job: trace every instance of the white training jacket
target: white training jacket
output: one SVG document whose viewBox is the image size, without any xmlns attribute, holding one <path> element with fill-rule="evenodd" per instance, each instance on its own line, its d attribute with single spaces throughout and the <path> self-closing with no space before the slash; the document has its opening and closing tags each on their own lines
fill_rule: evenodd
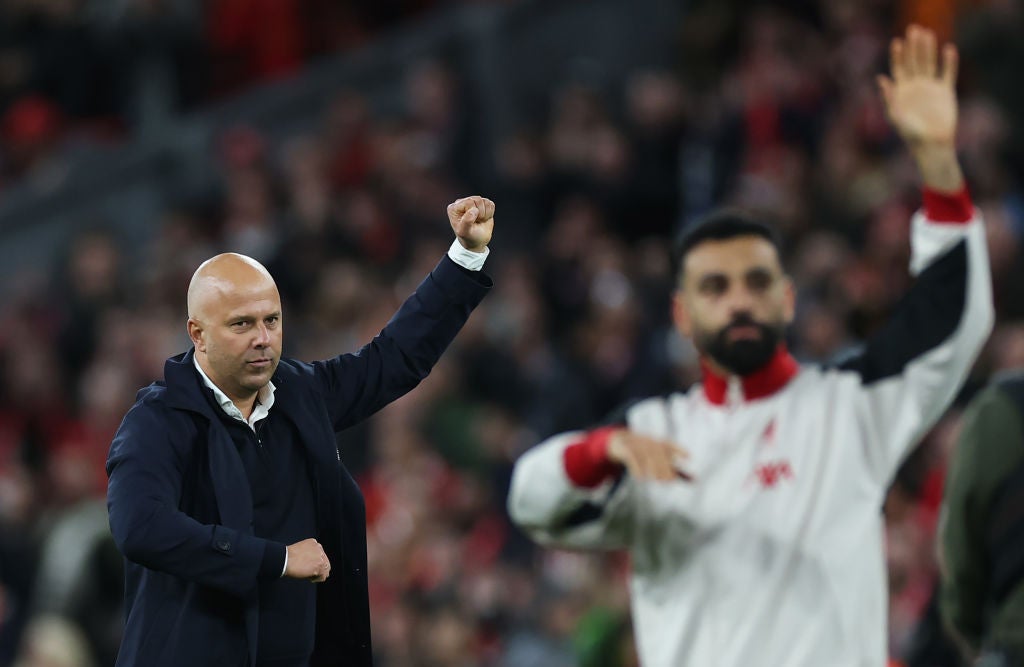
<svg viewBox="0 0 1024 667">
<path fill-rule="evenodd" d="M 571 548 L 628 549 L 631 555 L 631 595 L 634 631 L 643 667 L 882 667 L 887 661 L 887 592 L 881 504 L 899 464 L 955 397 L 991 328 L 994 317 L 984 230 L 978 214 L 966 224 L 934 223 L 918 211 L 912 222 L 912 271 L 918 279 L 890 321 L 859 355 L 837 367 L 798 366 L 788 357 L 772 361 L 767 390 L 755 398 L 744 391 L 744 380 L 715 378 L 684 393 L 643 400 L 627 410 L 622 424 L 637 432 L 674 441 L 690 452 L 686 467 L 695 481 L 639 482 L 625 475 L 591 489 L 574 486 L 564 469 L 563 450 L 586 435 L 581 431 L 554 436 L 524 454 L 515 466 L 508 505 L 513 520 L 541 544 Z"/>
</svg>

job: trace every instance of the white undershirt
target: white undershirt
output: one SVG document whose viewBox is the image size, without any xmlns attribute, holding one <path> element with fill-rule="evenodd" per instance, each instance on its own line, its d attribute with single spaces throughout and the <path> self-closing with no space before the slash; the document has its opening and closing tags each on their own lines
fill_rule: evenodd
<svg viewBox="0 0 1024 667">
<path fill-rule="evenodd" d="M 255 423 L 268 416 L 269 412 L 275 401 L 274 394 L 276 389 L 273 383 L 269 382 L 259 389 L 250 417 L 246 419 L 240 410 L 228 396 L 216 385 L 210 379 L 200 366 L 198 360 L 194 355 L 193 362 L 205 385 L 212 390 L 221 408 L 228 416 L 245 423 L 255 432 Z"/>
</svg>

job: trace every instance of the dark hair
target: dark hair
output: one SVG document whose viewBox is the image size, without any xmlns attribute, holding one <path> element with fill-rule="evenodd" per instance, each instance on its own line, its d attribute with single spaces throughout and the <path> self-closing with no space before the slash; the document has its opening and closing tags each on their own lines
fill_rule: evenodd
<svg viewBox="0 0 1024 667">
<path fill-rule="evenodd" d="M 770 242 L 781 258 L 782 252 L 781 238 L 773 227 L 755 218 L 748 213 L 738 209 L 718 209 L 689 225 L 678 235 L 673 244 L 671 259 L 675 284 L 679 285 L 686 256 L 697 246 L 708 241 L 721 241 L 743 236 L 758 236 Z"/>
</svg>

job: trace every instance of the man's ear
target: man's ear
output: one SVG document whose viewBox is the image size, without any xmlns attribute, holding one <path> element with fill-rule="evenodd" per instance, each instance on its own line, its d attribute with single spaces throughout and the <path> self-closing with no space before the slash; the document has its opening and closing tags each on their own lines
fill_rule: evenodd
<svg viewBox="0 0 1024 667">
<path fill-rule="evenodd" d="M 686 304 L 682 290 L 678 289 L 673 293 L 672 302 L 672 316 L 675 327 L 684 337 L 689 338 L 692 336 L 692 320 L 689 309 Z"/>
<path fill-rule="evenodd" d="M 189 318 L 187 321 L 187 332 L 191 340 L 197 351 L 205 352 L 206 348 L 203 336 L 203 329 L 202 324 L 193 318 Z"/>
</svg>

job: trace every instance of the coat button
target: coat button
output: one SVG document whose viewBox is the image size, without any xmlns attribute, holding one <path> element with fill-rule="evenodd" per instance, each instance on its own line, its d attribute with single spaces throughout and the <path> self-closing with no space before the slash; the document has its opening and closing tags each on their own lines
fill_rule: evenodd
<svg viewBox="0 0 1024 667">
<path fill-rule="evenodd" d="M 228 551 L 230 548 L 230 542 L 225 540 L 221 540 L 216 543 L 217 549 L 224 551 Z"/>
</svg>

